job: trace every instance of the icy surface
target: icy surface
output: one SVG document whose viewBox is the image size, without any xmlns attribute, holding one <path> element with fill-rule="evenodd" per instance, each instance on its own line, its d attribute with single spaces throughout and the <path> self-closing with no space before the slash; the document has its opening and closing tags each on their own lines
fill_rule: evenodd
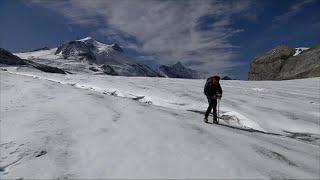
<svg viewBox="0 0 320 180">
<path fill-rule="evenodd" d="M 207 106 L 203 91 L 204 80 L 194 80 L 140 77 L 116 77 L 83 73 L 63 75 L 44 73 L 33 69 L 21 67 L 6 67 L 7 71 L 0 71 L 1 93 L 0 101 L 1 107 L 0 178 L 151 178 L 226 178 L 230 179 L 265 178 L 319 178 L 319 138 L 320 130 L 319 126 L 320 78 L 314 78 L 285 81 L 222 81 L 221 85 L 224 91 L 220 106 L 220 121 L 222 125 L 211 125 L 202 123 L 203 113 Z"/>
</svg>

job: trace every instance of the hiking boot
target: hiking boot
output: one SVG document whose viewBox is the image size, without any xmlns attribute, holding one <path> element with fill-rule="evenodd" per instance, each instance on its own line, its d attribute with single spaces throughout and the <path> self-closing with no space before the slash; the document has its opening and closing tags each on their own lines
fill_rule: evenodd
<svg viewBox="0 0 320 180">
<path fill-rule="evenodd" d="M 205 123 L 208 123 L 208 118 L 205 117 L 203 120 Z"/>
<path fill-rule="evenodd" d="M 218 121 L 217 120 L 213 120 L 213 122 L 214 124 L 218 124 Z"/>
</svg>

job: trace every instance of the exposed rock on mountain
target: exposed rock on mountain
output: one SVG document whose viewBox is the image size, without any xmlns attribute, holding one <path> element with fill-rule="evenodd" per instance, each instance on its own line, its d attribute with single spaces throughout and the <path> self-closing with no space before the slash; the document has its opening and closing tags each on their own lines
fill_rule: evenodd
<svg viewBox="0 0 320 180">
<path fill-rule="evenodd" d="M 224 80 L 234 80 L 232 78 L 228 76 L 225 76 L 221 79 Z"/>
<path fill-rule="evenodd" d="M 113 49 L 120 52 L 123 52 L 123 50 L 119 45 L 115 43 L 116 44 L 112 44 L 111 47 Z"/>
<path fill-rule="evenodd" d="M 113 68 L 109 65 L 107 65 L 103 64 L 100 68 L 102 69 L 104 73 L 111 75 L 118 75 Z"/>
<path fill-rule="evenodd" d="M 2 48 L 0 48 L 0 64 L 13 65 L 24 65 L 26 64 L 22 59 L 17 56 L 14 55 L 10 52 Z"/>
<path fill-rule="evenodd" d="M 24 58 L 43 64 L 52 65 L 71 72 L 82 72 L 95 73 L 99 74 L 103 73 L 111 75 L 128 76 L 147 76 L 156 77 L 160 75 L 157 72 L 145 65 L 137 63 L 135 59 L 128 56 L 118 44 L 114 44 L 108 45 L 100 42 L 90 37 L 82 39 L 68 42 L 58 46 L 59 47 L 53 49 L 34 52 L 22 53 L 18 53 L 17 55 Z"/>
<path fill-rule="evenodd" d="M 200 78 L 200 76 L 198 72 L 189 68 L 187 68 L 184 66 L 183 66 L 181 62 L 177 62 L 177 63 L 171 66 L 169 66 L 163 65 L 159 66 L 158 70 L 157 70 L 159 74 L 165 77 L 176 78 L 186 78 L 195 79 Z"/>
<path fill-rule="evenodd" d="M 58 68 L 34 62 L 30 60 L 26 60 L 22 59 L 17 56 L 14 55 L 10 52 L 4 49 L 0 48 L 0 64 L 11 65 L 28 65 L 40 70 L 44 72 L 55 73 L 66 74 L 66 72 Z"/>
<path fill-rule="evenodd" d="M 37 63 L 29 60 L 24 60 L 25 62 L 35 68 L 40 70 L 44 72 L 53 73 L 66 74 L 66 72 L 59 68 L 46 65 Z"/>
<path fill-rule="evenodd" d="M 302 78 L 315 77 L 320 76 L 320 45 L 319 45 L 309 49 L 306 48 L 302 49 L 297 48 L 293 48 L 286 46 L 279 46 L 262 55 L 255 58 L 251 63 L 249 72 L 248 77 L 249 80 L 281 80 Z M 297 50 L 299 51 L 297 54 Z"/>
<path fill-rule="evenodd" d="M 46 46 L 44 47 L 32 50 L 31 52 L 43 50 L 49 50 L 50 48 Z"/>
<path fill-rule="evenodd" d="M 91 60 L 91 61 L 95 60 L 95 56 L 94 55 L 91 51 L 89 46 L 84 42 L 80 41 L 72 41 L 67 43 L 66 43 L 59 46 L 56 51 L 55 54 L 61 54 L 65 60 L 66 59 L 72 57 L 77 57 L 82 60 L 82 59 Z"/>
</svg>

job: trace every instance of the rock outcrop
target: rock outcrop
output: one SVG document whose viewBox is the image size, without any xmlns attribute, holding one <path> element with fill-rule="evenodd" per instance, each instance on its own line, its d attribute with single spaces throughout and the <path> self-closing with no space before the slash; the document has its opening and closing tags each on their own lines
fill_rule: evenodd
<svg viewBox="0 0 320 180">
<path fill-rule="evenodd" d="M 65 74 L 67 73 L 63 70 L 59 68 L 46 65 L 34 62 L 30 60 L 23 60 L 29 65 L 30 65 L 35 68 L 44 72 L 50 73 L 54 73 Z"/>
<path fill-rule="evenodd" d="M 234 80 L 232 78 L 228 76 L 225 76 L 221 79 L 224 80 Z"/>
<path fill-rule="evenodd" d="M 11 65 L 26 65 L 26 64 L 22 59 L 17 56 L 14 55 L 10 52 L 2 48 L 0 48 L 0 64 Z"/>
<path fill-rule="evenodd" d="M 50 48 L 46 46 L 44 47 L 35 49 L 30 51 L 31 52 L 39 51 L 46 50 L 50 50 Z"/>
<path fill-rule="evenodd" d="M 303 51 L 296 55 L 296 49 L 286 46 L 279 46 L 262 55 L 255 58 L 251 63 L 249 72 L 248 77 L 249 80 L 280 80 L 295 79 L 312 77 L 316 77 L 320 76 L 320 45 L 311 48 Z"/>
</svg>

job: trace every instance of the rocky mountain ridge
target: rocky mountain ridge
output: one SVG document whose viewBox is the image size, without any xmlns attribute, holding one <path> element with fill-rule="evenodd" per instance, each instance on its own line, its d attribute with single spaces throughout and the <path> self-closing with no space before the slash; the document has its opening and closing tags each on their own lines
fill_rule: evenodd
<svg viewBox="0 0 320 180">
<path fill-rule="evenodd" d="M 55 48 L 50 49 L 46 47 L 23 53 L 15 53 L 19 57 L 43 64 L 60 68 L 69 72 L 84 72 L 98 74 L 105 74 L 119 76 L 135 76 L 158 77 L 181 78 L 201 78 L 198 72 L 186 67 L 179 62 L 171 66 L 164 65 L 160 65 L 157 69 L 153 69 L 146 65 L 141 63 L 134 58 L 129 56 L 118 44 L 110 44 L 112 45 L 105 44 L 96 40 L 91 37 L 87 37 L 82 39 L 67 42 L 62 44 Z"/>
<path fill-rule="evenodd" d="M 185 67 L 179 60 L 178 62 L 172 65 L 173 66 L 162 65 L 158 67 L 157 72 L 161 75 L 165 77 L 176 78 L 183 78 L 196 79 L 201 78 L 201 77 L 198 72 L 192 69 Z"/>
<path fill-rule="evenodd" d="M 251 63 L 248 75 L 248 80 L 280 80 L 295 79 L 313 77 L 320 77 L 320 45 L 315 46 L 311 48 L 295 48 L 287 46 L 280 45 L 269 51 L 268 52 L 256 57 Z"/>
</svg>

